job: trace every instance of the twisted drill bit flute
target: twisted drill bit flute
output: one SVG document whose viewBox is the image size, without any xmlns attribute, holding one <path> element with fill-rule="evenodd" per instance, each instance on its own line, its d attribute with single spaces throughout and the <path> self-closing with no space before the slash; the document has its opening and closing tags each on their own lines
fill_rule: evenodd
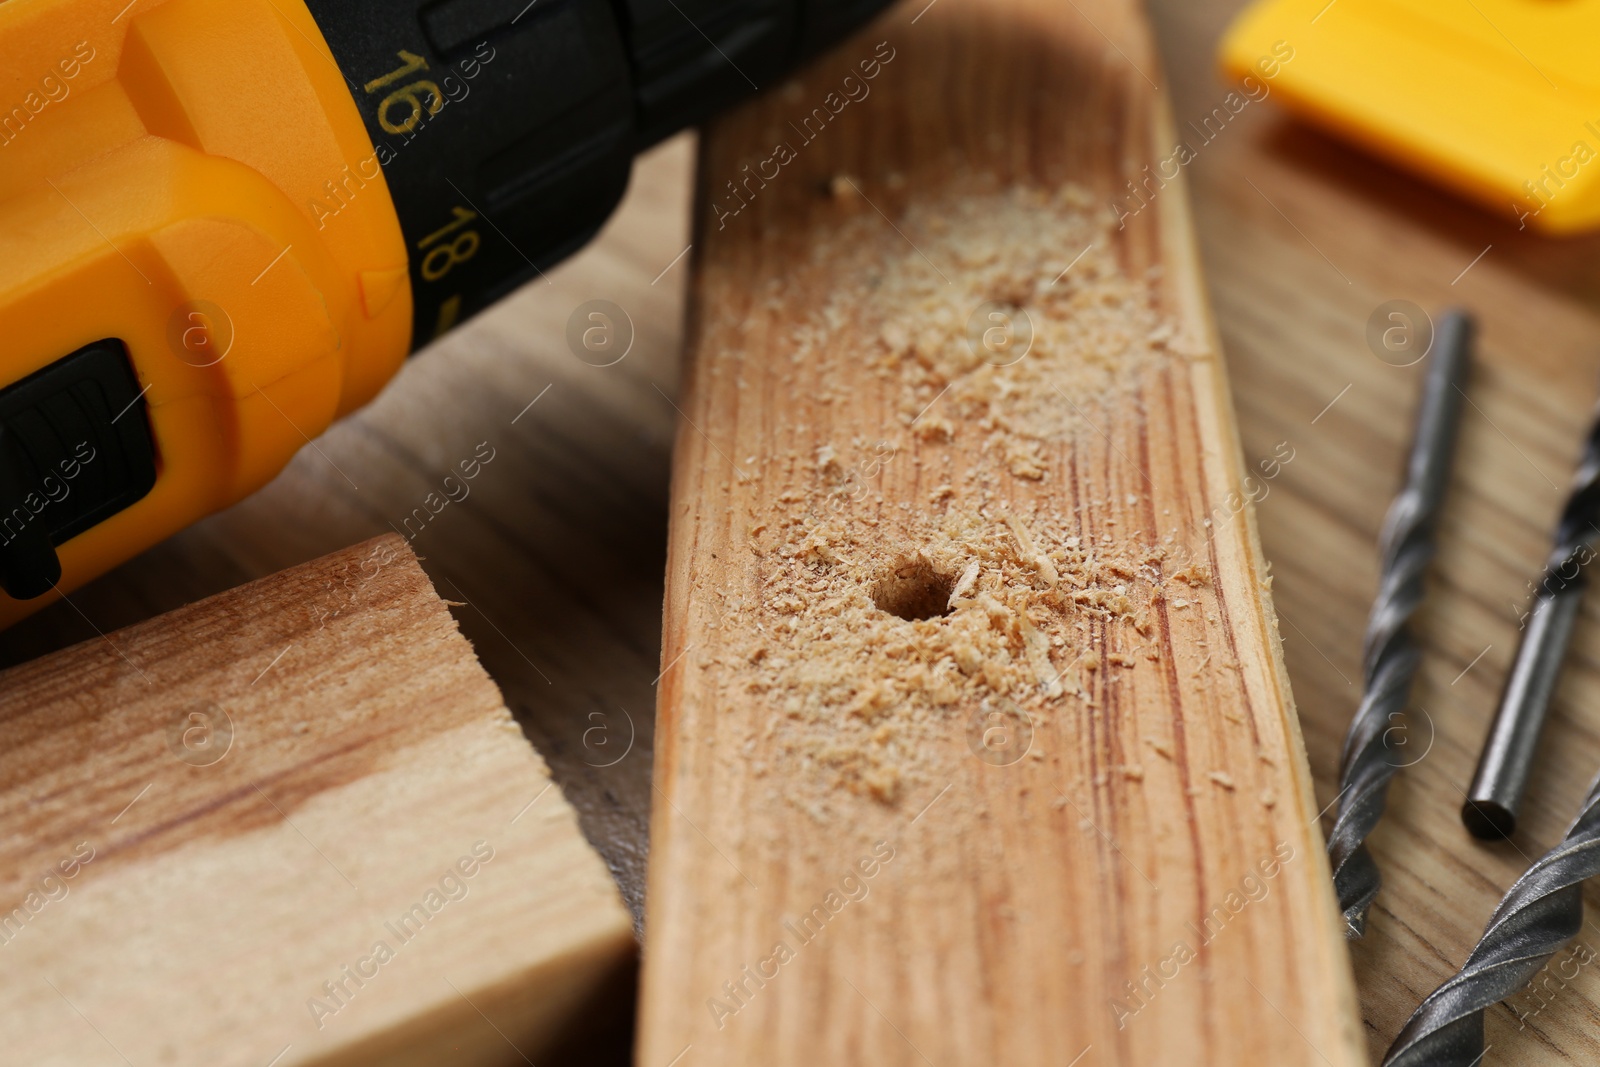
<svg viewBox="0 0 1600 1067">
<path fill-rule="evenodd" d="M 1600 412 L 1598 408 L 1557 527 L 1553 547 L 1540 583 L 1476 771 L 1460 814 L 1468 830 L 1480 838 L 1506 837 L 1513 833 L 1539 740 L 1581 604 L 1587 581 L 1584 570 L 1594 556 L 1593 542 L 1600 533 Z"/>
<path fill-rule="evenodd" d="M 1388 1051 L 1382 1067 L 1472 1067 L 1484 1054 L 1483 1016 L 1486 1009 L 1525 986 L 1555 952 L 1578 933 L 1583 921 L 1582 882 L 1600 871 L 1600 780 L 1599 776 L 1591 785 L 1580 813 L 1559 845 L 1533 864 L 1509 889 L 1491 917 L 1485 932 L 1460 971 L 1421 1003 Z"/>
<path fill-rule="evenodd" d="M 1381 885 L 1381 875 L 1364 842 L 1383 815 L 1389 783 L 1400 767 L 1387 741 L 1395 716 L 1404 709 L 1420 659 L 1420 649 L 1409 625 L 1423 598 L 1425 573 L 1434 554 L 1437 519 L 1449 478 L 1464 395 L 1460 388 L 1469 364 L 1473 322 L 1463 312 L 1451 311 L 1441 321 L 1424 384 L 1404 486 L 1389 508 L 1380 540 L 1381 568 L 1380 588 L 1369 617 L 1363 653 L 1363 695 L 1346 736 L 1342 759 L 1340 804 L 1327 843 L 1337 897 L 1351 938 L 1364 933 L 1367 912 Z"/>
</svg>

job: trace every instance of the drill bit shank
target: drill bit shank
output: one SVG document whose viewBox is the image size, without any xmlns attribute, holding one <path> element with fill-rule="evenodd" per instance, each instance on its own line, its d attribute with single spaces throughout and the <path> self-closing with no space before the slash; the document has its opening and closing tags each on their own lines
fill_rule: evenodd
<svg viewBox="0 0 1600 1067">
<path fill-rule="evenodd" d="M 1584 453 L 1557 527 L 1554 544 L 1521 637 L 1517 653 L 1462 810 L 1463 823 L 1476 836 L 1487 839 L 1507 837 L 1515 830 L 1518 810 L 1529 779 L 1543 725 L 1550 706 L 1587 582 L 1584 570 L 1594 557 L 1593 540 L 1600 536 L 1595 522 L 1600 516 L 1600 415 L 1599 411 L 1585 442 Z"/>
</svg>

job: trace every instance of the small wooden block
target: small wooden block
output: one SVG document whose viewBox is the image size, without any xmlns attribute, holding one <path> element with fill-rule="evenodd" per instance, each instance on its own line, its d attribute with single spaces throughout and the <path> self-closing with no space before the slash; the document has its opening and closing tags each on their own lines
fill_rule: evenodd
<svg viewBox="0 0 1600 1067">
<path fill-rule="evenodd" d="M 1290 1064 L 1350 1067 L 1363 1061 L 1351 976 L 1249 504 L 1274 467 L 1245 471 L 1193 246 L 1180 163 L 1165 164 L 1175 140 L 1141 6 L 1131 0 L 914 0 L 806 72 L 714 125 L 703 140 L 688 377 L 675 462 L 639 1046 L 644 1067 L 775 1064 Z M 1129 200 L 1129 185 L 1160 169 L 1144 196 Z"/>
<path fill-rule="evenodd" d="M 0 674 L 0 980 L 0 1043 L 6 1062 L 83 1067 L 107 1065 L 501 1064 L 539 1057 L 606 983 L 632 966 L 632 927 L 611 878 L 404 541 L 391 534 Z"/>
</svg>

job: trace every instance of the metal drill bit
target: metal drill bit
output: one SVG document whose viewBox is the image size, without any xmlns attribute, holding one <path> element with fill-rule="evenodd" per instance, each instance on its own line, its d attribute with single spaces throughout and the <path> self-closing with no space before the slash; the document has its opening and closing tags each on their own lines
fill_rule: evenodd
<svg viewBox="0 0 1600 1067">
<path fill-rule="evenodd" d="M 1582 809 L 1560 844 L 1532 865 L 1511 887 L 1495 910 L 1484 933 L 1460 971 L 1421 1003 L 1388 1051 L 1382 1067 L 1472 1067 L 1484 1056 L 1483 1014 L 1485 1010 L 1524 987 L 1554 953 L 1577 934 L 1583 922 L 1582 882 L 1600 871 L 1600 780 L 1598 776 L 1590 787 Z"/>
<path fill-rule="evenodd" d="M 1598 408 L 1554 538 L 1552 550 L 1532 605 L 1520 643 L 1461 813 L 1468 830 L 1480 838 L 1505 838 L 1515 831 L 1517 815 L 1535 758 L 1539 736 L 1553 696 L 1587 583 L 1584 571 L 1594 556 L 1593 542 L 1600 533 L 1600 412 Z"/>
<path fill-rule="evenodd" d="M 1364 842 L 1383 814 L 1388 786 L 1400 765 L 1387 739 L 1407 701 L 1421 652 L 1409 625 L 1423 598 L 1425 573 L 1434 554 L 1437 519 L 1449 477 L 1464 396 L 1460 386 L 1468 369 L 1473 325 L 1467 314 L 1452 310 L 1440 320 L 1422 393 L 1404 487 L 1389 507 L 1380 541 L 1381 585 L 1369 617 L 1363 652 L 1363 695 L 1346 736 L 1342 758 L 1340 803 L 1327 843 L 1335 887 L 1350 938 L 1364 933 L 1367 911 L 1380 889 L 1381 875 Z"/>
</svg>

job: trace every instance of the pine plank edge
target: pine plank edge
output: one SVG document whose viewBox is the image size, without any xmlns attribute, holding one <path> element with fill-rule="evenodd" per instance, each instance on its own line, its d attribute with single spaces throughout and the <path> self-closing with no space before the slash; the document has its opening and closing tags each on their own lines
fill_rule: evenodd
<svg viewBox="0 0 1600 1067">
<path fill-rule="evenodd" d="M 604 864 L 583 839 L 571 811 L 402 538 L 389 534 L 0 674 L 0 894 L 0 917 L 1 1041 L 18 1062 L 89 1067 L 103 1063 L 338 1065 L 502 1064 L 545 1055 L 574 1027 L 614 1010 L 635 958 L 630 920 Z"/>
<path fill-rule="evenodd" d="M 810 502 L 827 495 L 823 465 L 794 460 L 854 439 L 894 439 L 896 458 L 865 476 L 864 514 L 881 523 L 883 552 L 916 525 L 894 506 L 927 507 L 918 467 L 973 468 L 984 462 L 957 412 L 953 444 L 917 439 L 851 339 L 833 334 L 798 358 L 797 326 L 841 294 L 815 256 L 855 215 L 881 214 L 890 243 L 918 207 L 960 194 L 963 164 L 1046 189 L 1071 180 L 1105 205 L 1175 141 L 1143 15 L 1136 3 L 945 0 L 905 5 L 801 77 L 713 125 L 702 143 L 688 369 L 674 470 L 638 1063 L 647 1064 L 1008 1062 L 1364 1063 L 1354 993 L 1252 512 L 1226 502 L 1243 487 L 1242 457 L 1179 176 L 1111 238 L 1128 277 L 1149 277 L 1150 300 L 1174 324 L 1182 352 L 1108 399 L 1056 446 L 1075 471 L 1104 471 L 1117 491 L 1078 514 L 1102 531 L 1107 520 L 1168 535 L 1210 566 L 1211 581 L 1192 594 L 1201 610 L 1155 621 L 1171 667 L 1135 663 L 1126 681 L 1090 692 L 1128 697 L 1106 719 L 1081 706 L 1035 717 L 1040 756 L 997 770 L 966 753 L 961 720 L 912 793 L 889 802 L 841 789 L 810 816 L 793 799 L 814 795 L 820 770 L 769 741 L 781 700 L 759 695 L 750 635 L 779 621 L 762 591 L 776 564 L 750 531 L 780 515 L 788 488 Z M 748 201 L 728 189 L 883 40 L 898 58 Z M 1026 520 L 1079 490 L 1057 464 L 1042 482 L 1009 484 L 1004 493 Z M 817 574 L 832 596 L 885 579 L 841 561 Z M 1150 755 L 1143 743 L 1187 740 L 1176 761 Z M 758 656 L 820 654 L 772 641 Z M 1141 758 L 1140 778 L 1115 773 L 1127 752 Z"/>
</svg>

